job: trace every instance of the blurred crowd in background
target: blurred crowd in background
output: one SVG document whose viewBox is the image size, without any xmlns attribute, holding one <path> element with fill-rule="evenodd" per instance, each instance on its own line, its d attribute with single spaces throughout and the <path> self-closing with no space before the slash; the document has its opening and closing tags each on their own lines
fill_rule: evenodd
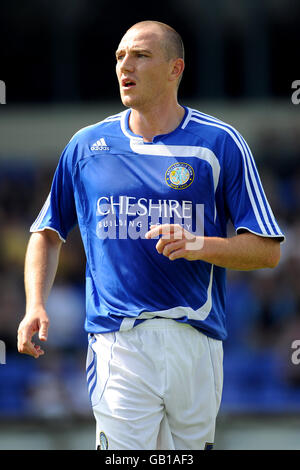
<svg viewBox="0 0 300 470">
<path fill-rule="evenodd" d="M 85 365 L 87 338 L 84 329 L 85 308 L 84 286 L 85 259 L 77 227 L 72 231 L 62 249 L 59 267 L 55 283 L 47 304 L 50 321 L 49 337 L 45 346 L 46 354 L 38 360 L 18 354 L 16 346 L 16 337 L 18 325 L 24 314 L 25 300 L 23 274 L 24 259 L 30 227 L 48 194 L 56 164 L 38 164 L 28 161 L 1 161 L 0 166 L 0 224 L 1 228 L 0 259 L 1 338 L 6 344 L 6 366 L 1 366 L 0 417 L 88 417 L 91 413 L 88 400 L 85 379 Z M 300 167 L 298 158 L 300 147 L 295 144 L 289 147 L 276 136 L 262 133 L 259 139 L 257 163 L 267 196 L 287 240 L 282 246 L 282 258 L 277 268 L 248 272 L 228 271 L 228 289 L 227 316 L 229 337 L 224 344 L 225 355 L 224 364 L 225 375 L 222 411 L 239 412 L 257 412 L 300 411 L 300 366 L 292 362 L 292 342 L 300 338 L 300 249 L 298 241 L 300 234 Z"/>
</svg>

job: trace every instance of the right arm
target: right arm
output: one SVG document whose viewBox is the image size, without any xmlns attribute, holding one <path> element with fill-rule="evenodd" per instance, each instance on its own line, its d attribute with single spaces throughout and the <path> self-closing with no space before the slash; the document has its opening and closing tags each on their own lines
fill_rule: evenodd
<svg viewBox="0 0 300 470">
<path fill-rule="evenodd" d="M 36 358 L 45 353 L 40 347 L 32 342 L 32 336 L 38 332 L 40 341 L 46 341 L 48 332 L 49 320 L 46 312 L 45 305 L 54 281 L 58 265 L 60 251 L 62 243 L 57 233 L 52 230 L 45 229 L 44 231 L 33 233 L 29 240 L 25 260 L 24 278 L 26 299 L 26 313 L 18 328 L 18 352 L 30 355 Z"/>
</svg>

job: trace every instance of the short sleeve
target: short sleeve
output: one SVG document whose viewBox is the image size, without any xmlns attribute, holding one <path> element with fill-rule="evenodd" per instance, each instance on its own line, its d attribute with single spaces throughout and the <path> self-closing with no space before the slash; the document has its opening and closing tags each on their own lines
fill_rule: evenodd
<svg viewBox="0 0 300 470">
<path fill-rule="evenodd" d="M 67 236 L 71 229 L 76 225 L 77 221 L 72 173 L 72 169 L 74 160 L 74 155 L 75 149 L 73 144 L 69 143 L 63 152 L 61 156 L 52 181 L 50 193 L 43 206 L 38 216 L 30 228 L 30 232 L 35 232 L 42 231 L 46 229 L 51 229 L 57 232 L 62 241 L 66 241 Z"/>
<path fill-rule="evenodd" d="M 232 132 L 228 137 L 226 142 L 224 156 L 224 185 L 226 204 L 230 218 L 237 233 L 246 230 L 261 236 L 277 238 L 281 241 L 284 241 L 285 237 L 278 224 L 265 194 L 255 161 L 249 147 L 240 134 Z"/>
</svg>

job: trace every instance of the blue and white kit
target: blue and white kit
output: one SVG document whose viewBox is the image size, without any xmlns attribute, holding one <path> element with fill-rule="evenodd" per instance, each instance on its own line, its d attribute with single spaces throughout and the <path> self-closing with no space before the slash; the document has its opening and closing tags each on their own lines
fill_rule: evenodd
<svg viewBox="0 0 300 470">
<path fill-rule="evenodd" d="M 30 231 L 54 230 L 64 242 L 70 230 L 78 223 L 86 254 L 86 315 L 85 328 L 89 335 L 87 362 L 87 379 L 89 395 L 96 422 L 96 449 L 211 449 L 214 441 L 215 422 L 221 400 L 223 379 L 223 341 L 227 336 L 225 316 L 225 299 L 226 269 L 202 261 L 170 260 L 156 251 L 157 240 L 144 238 L 151 224 L 176 223 L 198 236 L 227 237 L 227 222 L 232 222 L 236 232 L 249 231 L 260 236 L 285 240 L 264 193 L 254 160 L 245 141 L 235 129 L 219 120 L 185 106 L 185 115 L 179 126 L 171 133 L 154 137 L 152 143 L 145 143 L 142 137 L 133 134 L 129 127 L 130 109 L 83 129 L 74 135 L 64 150 L 55 173 L 50 194 Z"/>
<path fill-rule="evenodd" d="M 276 221 L 266 197 L 249 147 L 240 134 L 232 127 L 217 119 L 185 106 L 185 115 L 180 125 L 170 134 L 156 136 L 151 143 L 145 143 L 142 138 L 132 133 L 128 126 L 130 109 L 81 130 L 74 135 L 63 152 L 54 176 L 50 194 L 39 215 L 30 230 L 34 232 L 48 228 L 56 231 L 64 242 L 70 230 L 78 223 L 86 254 L 86 332 L 101 333 L 129 330 L 146 319 L 157 317 L 170 318 L 193 326 L 209 337 L 223 341 L 227 335 L 225 321 L 225 269 L 202 261 L 170 260 L 155 251 L 156 240 L 148 240 L 144 236 L 152 223 L 179 223 L 189 231 L 215 237 L 226 237 L 227 224 L 230 219 L 237 233 L 246 230 L 261 236 L 278 238 L 282 242 L 284 236 Z"/>
</svg>

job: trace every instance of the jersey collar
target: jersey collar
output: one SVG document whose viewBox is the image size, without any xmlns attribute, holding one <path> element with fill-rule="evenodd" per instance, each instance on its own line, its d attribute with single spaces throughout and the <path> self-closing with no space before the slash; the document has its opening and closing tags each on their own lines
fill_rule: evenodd
<svg viewBox="0 0 300 470">
<path fill-rule="evenodd" d="M 185 112 L 182 120 L 178 127 L 171 132 L 167 134 L 161 134 L 154 137 L 152 142 L 144 142 L 143 137 L 132 132 L 129 126 L 129 120 L 131 109 L 125 110 L 121 118 L 120 125 L 121 123 L 121 129 L 124 135 L 136 144 L 147 145 L 156 144 L 157 140 L 161 140 L 161 138 L 165 136 L 169 136 L 176 132 L 180 129 L 184 129 L 186 127 L 187 123 L 190 119 L 191 114 L 192 110 L 185 106 L 181 106 L 184 108 Z"/>
</svg>

